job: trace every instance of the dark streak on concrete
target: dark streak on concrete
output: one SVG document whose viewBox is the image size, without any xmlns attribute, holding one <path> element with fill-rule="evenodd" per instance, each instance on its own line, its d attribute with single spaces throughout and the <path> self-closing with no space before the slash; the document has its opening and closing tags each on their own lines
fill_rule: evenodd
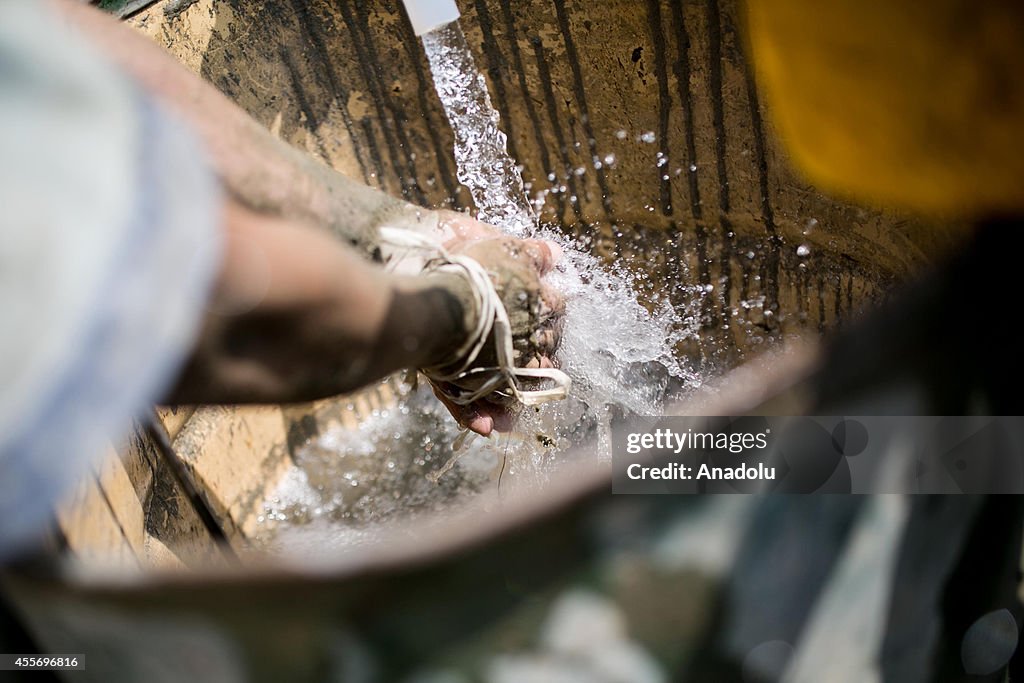
<svg viewBox="0 0 1024 683">
<path fill-rule="evenodd" d="M 660 150 L 667 158 L 671 158 L 669 142 L 669 119 L 672 108 L 672 102 L 669 92 L 665 45 L 659 0 L 647 0 L 647 12 L 655 59 L 654 69 L 658 87 L 658 114 L 659 118 L 658 131 L 658 139 Z M 667 217 L 673 214 L 672 197 L 672 188 L 666 160 L 666 166 L 655 165 L 660 194 L 661 212 Z"/>
<path fill-rule="evenodd" d="M 545 50 L 542 39 L 538 36 L 532 36 L 530 40 L 533 47 L 538 67 L 539 79 L 543 87 L 548 113 L 555 135 L 563 166 L 562 170 L 565 177 L 566 186 L 571 194 L 569 202 L 575 215 L 577 227 L 582 221 L 582 214 L 578 199 L 579 195 L 573 167 L 569 157 L 568 145 L 560 121 L 549 69 L 546 59 Z M 576 201 L 572 201 L 572 196 L 576 197 Z"/>
<path fill-rule="evenodd" d="M 581 118 L 591 159 L 598 156 L 598 150 L 595 132 L 592 125 L 580 64 L 579 58 L 571 32 L 564 0 L 554 0 L 557 19 L 567 53 L 567 57 L 573 78 L 573 88 L 577 103 L 581 113 Z M 603 167 L 596 170 L 598 182 L 602 195 L 602 205 L 607 218 L 612 224 L 616 223 L 611 202 L 611 194 L 607 179 L 607 171 Z"/>
</svg>

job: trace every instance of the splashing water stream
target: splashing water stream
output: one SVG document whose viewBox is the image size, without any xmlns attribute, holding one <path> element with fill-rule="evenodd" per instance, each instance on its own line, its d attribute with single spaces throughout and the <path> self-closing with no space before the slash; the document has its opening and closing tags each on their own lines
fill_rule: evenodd
<svg viewBox="0 0 1024 683">
<path fill-rule="evenodd" d="M 525 236 L 534 232 L 538 221 L 526 196 L 519 168 L 507 153 L 507 137 L 499 126 L 499 115 L 492 105 L 485 79 L 476 67 L 466 39 L 458 23 L 454 21 L 422 36 L 422 41 L 430 66 L 436 89 L 454 134 L 458 179 L 470 192 L 478 211 L 478 218 L 516 236 Z"/>
<path fill-rule="evenodd" d="M 696 334 L 696 315 L 685 320 L 666 302 L 656 302 L 654 314 L 638 304 L 629 275 L 621 269 L 608 268 L 553 228 L 542 228 L 529 202 L 516 162 L 507 154 L 506 137 L 499 127 L 499 116 L 491 102 L 485 79 L 476 66 L 465 37 L 457 21 L 425 34 L 422 39 L 438 94 L 455 135 L 455 152 L 459 180 L 471 191 L 480 219 L 514 236 L 548 238 L 561 244 L 565 257 L 550 281 L 566 297 L 567 309 L 559 361 L 574 381 L 573 401 L 599 413 L 612 404 L 638 415 L 659 413 L 670 376 L 691 387 L 699 383 L 699 378 L 679 365 L 673 347 L 688 335 Z M 540 412 L 555 412 L 556 421 L 578 411 L 577 406 L 561 410 L 551 405 Z"/>
</svg>

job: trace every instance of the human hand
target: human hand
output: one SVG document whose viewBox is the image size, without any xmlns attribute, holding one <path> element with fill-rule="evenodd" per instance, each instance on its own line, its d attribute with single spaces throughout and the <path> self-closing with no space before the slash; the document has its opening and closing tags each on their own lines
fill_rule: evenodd
<svg viewBox="0 0 1024 683">
<path fill-rule="evenodd" d="M 514 362 L 516 367 L 537 368 L 554 368 L 553 357 L 560 340 L 564 299 L 541 279 L 557 264 L 562 252 L 556 243 L 545 240 L 519 239 L 504 235 L 493 227 L 460 213 L 442 212 L 439 225 L 446 249 L 451 253 L 473 258 L 486 269 L 508 314 L 512 329 Z M 511 407 L 484 398 L 464 406 L 454 403 L 435 388 L 435 393 L 460 424 L 485 437 L 493 431 L 510 431 L 512 424 Z M 496 351 L 490 343 L 477 359 L 476 366 L 496 366 Z M 472 384 L 459 384 L 458 389 L 473 390 Z"/>
</svg>

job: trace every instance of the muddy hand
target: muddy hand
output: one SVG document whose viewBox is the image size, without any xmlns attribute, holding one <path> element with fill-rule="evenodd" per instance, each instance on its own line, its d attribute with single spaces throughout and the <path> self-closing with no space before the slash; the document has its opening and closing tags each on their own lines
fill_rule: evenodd
<svg viewBox="0 0 1024 683">
<path fill-rule="evenodd" d="M 469 256 L 481 264 L 488 272 L 508 314 L 512 329 L 514 362 L 517 367 L 554 367 L 553 358 L 560 340 L 564 300 L 541 280 L 554 266 L 562 254 L 557 244 L 543 240 L 519 239 L 503 235 L 494 228 L 462 214 L 444 213 L 442 219 L 446 240 L 445 246 L 451 253 Z M 483 399 L 467 406 L 458 406 L 439 394 L 441 400 L 460 424 L 486 437 L 493 431 L 509 431 L 512 424 L 511 407 Z M 497 365 L 496 351 L 492 345 L 482 352 L 477 364 L 484 367 Z M 474 389 L 471 384 L 459 388 Z"/>
</svg>

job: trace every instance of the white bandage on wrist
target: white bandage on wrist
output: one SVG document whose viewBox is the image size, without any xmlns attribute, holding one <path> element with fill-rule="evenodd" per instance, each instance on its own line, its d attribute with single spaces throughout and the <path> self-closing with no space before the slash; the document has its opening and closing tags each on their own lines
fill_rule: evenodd
<svg viewBox="0 0 1024 683">
<path fill-rule="evenodd" d="M 406 271 L 412 261 L 409 256 L 419 255 L 421 272 L 443 272 L 459 274 L 469 282 L 477 312 L 475 328 L 471 330 L 465 343 L 453 353 L 451 361 L 421 371 L 438 391 L 456 405 L 466 405 L 495 394 L 502 399 L 513 399 L 526 407 L 566 398 L 571 385 L 569 376 L 555 368 L 517 368 L 514 364 L 511 326 L 507 312 L 486 270 L 475 260 L 466 256 L 449 254 L 438 242 L 424 235 L 398 228 L 382 227 L 380 231 L 381 240 L 394 251 L 390 263 Z M 473 367 L 489 339 L 494 341 L 497 359 L 497 367 Z M 520 383 L 521 379 L 546 380 L 554 384 L 543 389 L 524 389 Z M 475 388 L 468 390 L 458 387 L 471 379 Z"/>
</svg>

